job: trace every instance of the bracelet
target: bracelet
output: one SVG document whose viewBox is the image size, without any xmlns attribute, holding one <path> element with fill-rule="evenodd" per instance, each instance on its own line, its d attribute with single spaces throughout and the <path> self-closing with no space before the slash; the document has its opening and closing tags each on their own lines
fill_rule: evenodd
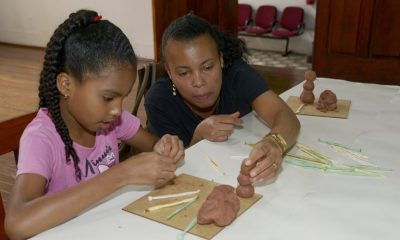
<svg viewBox="0 0 400 240">
<path fill-rule="evenodd" d="M 285 140 L 280 134 L 276 133 L 273 133 L 272 132 L 268 133 L 265 137 L 270 137 L 276 142 L 280 149 L 282 154 L 286 151 L 287 145 L 286 141 Z"/>
</svg>

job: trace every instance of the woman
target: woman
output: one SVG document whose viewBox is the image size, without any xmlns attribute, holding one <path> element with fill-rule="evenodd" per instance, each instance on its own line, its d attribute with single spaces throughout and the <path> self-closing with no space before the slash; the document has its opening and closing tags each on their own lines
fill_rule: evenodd
<svg viewBox="0 0 400 240">
<path fill-rule="evenodd" d="M 193 15 L 187 15 L 177 19 L 165 30 L 162 41 L 162 55 L 168 75 L 153 84 L 146 97 L 145 102 L 149 130 L 159 136 L 167 133 L 179 136 L 186 148 L 203 139 L 214 141 L 225 141 L 237 125 L 241 124 L 240 117 L 254 110 L 271 128 L 271 132 L 256 144 L 245 162 L 247 166 L 255 165 L 250 174 L 252 182 L 267 180 L 275 176 L 281 166 L 283 153 L 295 143 L 300 127 L 299 122 L 292 110 L 272 91 L 254 69 L 242 60 L 242 56 L 245 49 L 244 43 L 240 40 L 220 32 L 203 19 Z"/>
</svg>

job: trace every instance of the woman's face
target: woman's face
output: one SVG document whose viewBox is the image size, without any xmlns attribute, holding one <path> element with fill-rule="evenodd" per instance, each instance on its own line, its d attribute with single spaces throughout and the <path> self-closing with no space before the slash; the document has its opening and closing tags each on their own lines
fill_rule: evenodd
<svg viewBox="0 0 400 240">
<path fill-rule="evenodd" d="M 222 78 L 223 56 L 218 51 L 216 43 L 208 34 L 204 34 L 190 41 L 181 41 L 171 40 L 167 43 L 166 50 L 166 66 L 168 73 L 176 88 L 186 103 L 196 112 L 203 112 L 213 108 L 219 96 L 222 83 Z"/>
<path fill-rule="evenodd" d="M 83 82 L 79 83 L 71 76 L 68 88 L 68 98 L 65 102 L 65 110 L 63 113 L 63 118 L 70 130 L 84 131 L 93 133 L 105 130 L 121 115 L 122 109 L 122 101 L 129 93 L 136 79 L 136 69 L 131 66 L 113 66 L 105 69 L 98 74 L 85 74 Z"/>
</svg>

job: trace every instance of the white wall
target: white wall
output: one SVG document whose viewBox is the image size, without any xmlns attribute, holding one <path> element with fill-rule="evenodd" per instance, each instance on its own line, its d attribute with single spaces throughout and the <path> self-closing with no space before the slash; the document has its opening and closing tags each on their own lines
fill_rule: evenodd
<svg viewBox="0 0 400 240">
<path fill-rule="evenodd" d="M 45 47 L 52 34 L 59 24 L 67 18 L 69 14 L 83 8 L 97 11 L 105 19 L 109 20 L 121 28 L 123 32 L 127 35 L 132 44 L 137 55 L 142 58 L 154 59 L 153 38 L 152 1 L 148 0 L 112 0 L 114 1 L 101 0 L 0 0 L 0 42 L 4 42 L 25 45 Z"/>
<path fill-rule="evenodd" d="M 300 36 L 290 39 L 289 49 L 294 52 L 308 55 L 312 55 L 312 46 L 314 38 L 315 19 L 316 7 L 316 2 L 312 5 L 307 5 L 305 0 L 238 0 L 239 3 L 243 3 L 250 4 L 253 8 L 253 13 L 255 16 L 256 9 L 261 5 L 272 5 L 277 7 L 278 11 L 278 21 L 283 10 L 287 6 L 298 6 L 303 8 L 305 12 L 304 20 L 306 29 L 304 33 Z M 284 51 L 286 41 L 278 40 L 261 38 L 249 37 L 244 37 L 249 48 L 261 49 L 277 51 Z"/>
</svg>

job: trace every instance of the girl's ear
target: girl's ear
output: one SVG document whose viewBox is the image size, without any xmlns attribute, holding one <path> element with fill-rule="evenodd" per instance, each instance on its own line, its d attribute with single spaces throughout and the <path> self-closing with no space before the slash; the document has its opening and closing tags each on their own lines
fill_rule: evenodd
<svg viewBox="0 0 400 240">
<path fill-rule="evenodd" d="M 71 81 L 70 77 L 67 73 L 61 72 L 57 77 L 57 88 L 60 93 L 60 94 L 64 96 L 64 98 L 68 98 L 70 94 L 70 85 Z"/>
</svg>

